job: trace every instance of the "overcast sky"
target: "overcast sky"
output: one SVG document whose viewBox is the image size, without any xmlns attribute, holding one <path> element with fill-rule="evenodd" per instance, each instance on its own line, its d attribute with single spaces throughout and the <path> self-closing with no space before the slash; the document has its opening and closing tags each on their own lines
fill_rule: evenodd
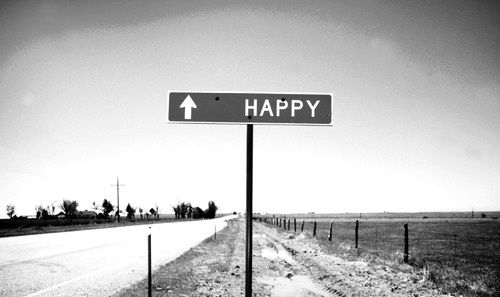
<svg viewBox="0 0 500 297">
<path fill-rule="evenodd" d="M 127 203 L 147 209 L 157 204 L 165 214 L 179 200 L 206 208 L 211 199 L 225 212 L 245 210 L 246 130 L 245 125 L 195 125 L 167 124 L 167 95 L 169 90 L 195 91 L 333 93 L 333 126 L 254 126 L 254 212 L 340 212 L 500 210 L 500 5 L 498 1 L 184 1 L 0 1 L 0 217 L 6 217 L 6 204 L 14 204 L 18 215 L 35 215 L 35 205 L 60 204 L 64 198 L 79 201 L 81 211 L 107 199 L 116 204 L 116 176 L 120 176 L 120 203 L 123 210 Z"/>
</svg>

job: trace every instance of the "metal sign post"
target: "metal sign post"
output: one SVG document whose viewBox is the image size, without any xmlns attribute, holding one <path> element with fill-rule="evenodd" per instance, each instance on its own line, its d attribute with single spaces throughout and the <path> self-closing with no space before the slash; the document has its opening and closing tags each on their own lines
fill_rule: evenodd
<svg viewBox="0 0 500 297">
<path fill-rule="evenodd" d="M 247 125 L 247 158 L 246 181 L 246 245 L 245 286 L 245 296 L 248 297 L 252 296 L 252 258 L 253 244 L 252 240 L 253 234 L 252 226 L 253 206 L 253 139 L 253 125 L 249 124 L 251 125 Z"/>
<path fill-rule="evenodd" d="M 207 124 L 243 124 L 247 126 L 246 204 L 246 227 L 245 296 L 252 297 L 252 252 L 253 248 L 252 241 L 253 232 L 252 227 L 253 205 L 253 124 L 285 125 L 332 125 L 332 101 L 333 95 L 324 93 L 319 94 L 289 93 L 247 93 L 225 92 L 195 92 L 173 91 L 168 93 L 167 111 L 167 121 L 171 123 L 186 124 L 190 123 Z"/>
</svg>

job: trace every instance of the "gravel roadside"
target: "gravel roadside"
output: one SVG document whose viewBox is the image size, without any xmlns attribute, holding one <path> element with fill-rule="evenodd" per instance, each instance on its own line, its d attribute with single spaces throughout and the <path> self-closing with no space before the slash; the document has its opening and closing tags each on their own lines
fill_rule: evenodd
<svg viewBox="0 0 500 297">
<path fill-rule="evenodd" d="M 369 264 L 361 261 L 350 261 L 325 253 L 314 241 L 302 235 L 287 234 L 254 222 L 253 249 L 253 273 L 252 290 L 254 296 L 299 296 L 390 296 L 446 296 L 428 282 L 422 274 L 414 273 L 410 266 L 393 267 Z M 217 239 L 209 238 L 180 257 L 156 270 L 153 277 L 153 296 L 245 296 L 245 223 L 242 219 L 230 222 L 228 227 L 217 234 Z M 114 296 L 147 296 L 147 279 L 119 292 Z"/>
</svg>

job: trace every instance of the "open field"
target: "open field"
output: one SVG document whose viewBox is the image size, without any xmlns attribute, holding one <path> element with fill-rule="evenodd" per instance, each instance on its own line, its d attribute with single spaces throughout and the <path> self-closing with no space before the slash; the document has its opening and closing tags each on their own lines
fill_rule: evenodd
<svg viewBox="0 0 500 297">
<path fill-rule="evenodd" d="M 430 219 L 433 218 L 442 218 L 446 219 L 457 218 L 480 218 L 483 213 L 489 218 L 497 219 L 500 218 L 500 211 L 478 211 L 472 212 L 389 212 L 367 213 L 307 213 L 285 214 L 258 214 L 255 216 L 269 217 L 274 215 L 277 217 L 287 217 L 301 219 L 331 219 L 335 218 L 358 219 L 367 218 L 374 219 L 378 218 L 385 219 L 395 219 L 399 218 L 404 219 L 421 219 L 425 217 Z"/>
<path fill-rule="evenodd" d="M 383 263 L 402 263 L 404 250 L 404 224 L 408 223 L 409 258 L 408 262 L 414 269 L 424 271 L 427 279 L 439 286 L 446 292 L 468 296 L 496 296 L 500 293 L 500 223 L 497 219 L 481 218 L 433 218 L 427 215 L 428 219 L 416 218 L 403 218 L 399 216 L 392 218 L 372 217 L 364 216 L 360 219 L 352 218 L 327 217 L 323 214 L 315 218 L 302 218 L 297 220 L 297 233 L 299 233 L 304 220 L 304 232 L 308 237 L 313 238 L 314 221 L 318 222 L 315 239 L 324 249 L 330 253 L 355 260 L 361 259 Z M 273 227 L 286 232 L 293 232 L 294 228 L 293 218 L 289 215 L 287 219 L 286 230 L 284 224 Z M 358 248 L 355 248 L 355 231 L 356 219 L 359 223 L 358 238 Z M 329 242 L 329 234 L 332 222 L 332 240 Z M 291 219 L 290 231 L 288 231 L 288 219 Z"/>
</svg>

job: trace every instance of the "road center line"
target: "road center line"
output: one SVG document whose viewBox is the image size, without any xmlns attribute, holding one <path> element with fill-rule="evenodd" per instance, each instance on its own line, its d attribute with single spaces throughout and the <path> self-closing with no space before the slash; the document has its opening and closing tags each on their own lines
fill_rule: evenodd
<svg viewBox="0 0 500 297">
<path fill-rule="evenodd" d="M 38 296 L 40 295 L 48 292 L 58 288 L 69 284 L 80 280 L 88 277 L 92 275 L 96 274 L 102 270 L 104 269 L 100 269 L 80 276 L 73 279 L 59 284 L 45 289 L 29 295 L 26 296 L 29 297 Z"/>
</svg>

